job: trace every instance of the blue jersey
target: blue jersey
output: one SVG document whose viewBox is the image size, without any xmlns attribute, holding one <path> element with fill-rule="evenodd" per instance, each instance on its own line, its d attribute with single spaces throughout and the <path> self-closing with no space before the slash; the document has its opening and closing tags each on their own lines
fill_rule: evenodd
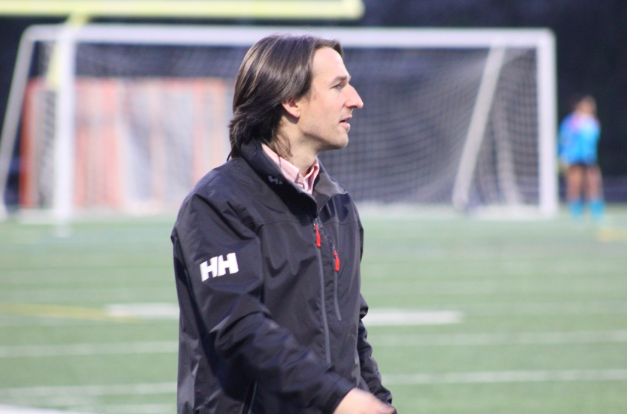
<svg viewBox="0 0 627 414">
<path fill-rule="evenodd" d="M 588 164 L 595 164 L 597 157 L 597 145 L 600 133 L 600 126 L 596 117 L 576 114 L 570 114 L 561 122 L 559 133 L 559 147 L 558 151 L 560 159 L 569 164 L 579 163 Z"/>
</svg>

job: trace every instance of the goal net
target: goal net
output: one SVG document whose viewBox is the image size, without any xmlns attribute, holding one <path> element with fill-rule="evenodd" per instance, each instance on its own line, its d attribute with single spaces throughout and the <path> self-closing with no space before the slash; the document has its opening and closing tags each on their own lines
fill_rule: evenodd
<svg viewBox="0 0 627 414">
<path fill-rule="evenodd" d="M 18 192 L 16 208 L 52 211 L 58 219 L 68 219 L 77 214 L 103 211 L 137 215 L 175 212 L 185 194 L 204 173 L 224 162 L 229 151 L 228 134 L 234 79 L 245 52 L 256 41 L 270 33 L 302 33 L 303 29 L 287 28 L 136 26 L 132 25 L 93 25 L 78 27 L 36 26 L 28 30 L 22 42 L 0 148 L 0 190 Z M 558 207 L 554 161 L 555 109 L 554 39 L 546 30 L 486 30 L 350 29 L 310 28 L 307 33 L 340 40 L 345 50 L 345 63 L 366 106 L 354 114 L 348 148 L 321 154 L 323 164 L 349 191 L 358 203 L 452 206 L 462 211 L 479 211 L 487 208 L 552 215 Z M 19 157 L 19 169 L 10 169 L 12 153 Z M 17 187 L 5 185 L 12 174 L 18 174 Z"/>
</svg>

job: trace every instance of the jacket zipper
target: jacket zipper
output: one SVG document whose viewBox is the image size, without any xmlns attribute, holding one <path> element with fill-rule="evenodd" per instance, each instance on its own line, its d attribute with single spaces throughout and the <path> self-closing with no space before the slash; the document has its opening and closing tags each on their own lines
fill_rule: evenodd
<svg viewBox="0 0 627 414">
<path fill-rule="evenodd" d="M 257 389 L 257 382 L 255 382 L 254 385 L 253 394 L 250 402 L 250 406 L 249 411 L 247 414 L 252 414 L 253 404 L 256 397 Z"/>
<path fill-rule="evenodd" d="M 339 286 L 339 280 L 340 260 L 337 252 L 332 242 L 331 245 L 335 261 L 334 274 L 334 302 L 337 319 L 340 321 L 342 320 L 339 304 L 338 292 Z"/>
<path fill-rule="evenodd" d="M 330 336 L 328 323 L 326 311 L 326 300 L 324 279 L 323 264 L 321 252 L 321 239 L 319 229 L 319 222 L 317 217 L 314 222 L 314 229 L 316 237 L 316 250 L 319 267 L 319 273 L 321 286 L 322 312 L 323 325 L 324 329 L 326 358 L 327 363 L 331 364 L 330 345 Z"/>
<path fill-rule="evenodd" d="M 257 388 L 257 382 L 254 382 L 252 386 L 252 392 L 247 392 L 247 397 L 240 410 L 240 414 L 250 414 L 252 413 L 253 405 L 254 400 L 255 400 Z M 248 399 L 250 395 L 250 400 L 248 400 Z"/>
</svg>

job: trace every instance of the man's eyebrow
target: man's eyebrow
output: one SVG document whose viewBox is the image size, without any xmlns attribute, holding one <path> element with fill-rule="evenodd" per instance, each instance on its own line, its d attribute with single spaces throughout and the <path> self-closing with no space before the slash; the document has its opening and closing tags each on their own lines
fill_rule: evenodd
<svg viewBox="0 0 627 414">
<path fill-rule="evenodd" d="M 350 75 L 338 75 L 333 79 L 331 83 L 334 83 L 342 81 L 350 81 L 351 78 Z"/>
</svg>

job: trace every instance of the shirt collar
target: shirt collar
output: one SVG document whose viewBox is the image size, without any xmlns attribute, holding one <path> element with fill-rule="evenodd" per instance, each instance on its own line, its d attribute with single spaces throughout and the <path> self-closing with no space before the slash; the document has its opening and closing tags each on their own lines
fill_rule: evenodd
<svg viewBox="0 0 627 414">
<path fill-rule="evenodd" d="M 320 165 L 318 159 L 316 158 L 313 164 L 304 176 L 300 173 L 299 169 L 291 163 L 277 154 L 265 144 L 262 144 L 262 148 L 265 154 L 278 166 L 285 178 L 289 180 L 301 188 L 307 193 L 311 195 L 313 194 L 313 187 L 316 179 L 320 171 Z"/>
</svg>

